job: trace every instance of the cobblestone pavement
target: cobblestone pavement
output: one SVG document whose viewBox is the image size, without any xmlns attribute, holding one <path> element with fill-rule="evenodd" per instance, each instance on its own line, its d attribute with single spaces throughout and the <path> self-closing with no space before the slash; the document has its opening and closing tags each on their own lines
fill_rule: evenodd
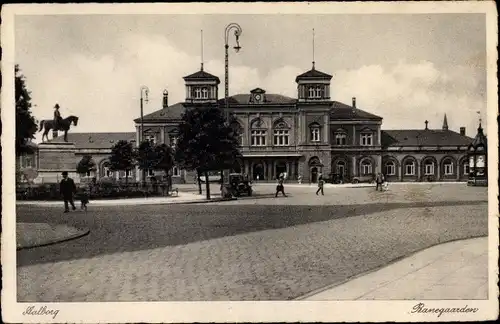
<svg viewBox="0 0 500 324">
<path fill-rule="evenodd" d="M 273 189 L 259 188 L 256 198 L 206 205 L 130 206 L 124 207 L 94 207 L 87 213 L 62 214 L 57 208 L 18 206 L 18 220 L 26 222 L 44 221 L 90 227 L 92 232 L 86 237 L 65 243 L 18 252 L 18 300 L 23 302 L 116 301 L 199 300 L 288 300 L 386 264 L 396 259 L 433 245 L 452 240 L 487 235 L 487 205 L 485 188 L 468 188 L 463 185 L 445 185 L 441 186 L 420 186 L 420 190 L 391 188 L 390 192 L 376 193 L 373 188 L 339 189 L 326 192 L 324 197 L 318 197 L 310 189 L 290 188 L 290 198 L 270 198 Z"/>
</svg>

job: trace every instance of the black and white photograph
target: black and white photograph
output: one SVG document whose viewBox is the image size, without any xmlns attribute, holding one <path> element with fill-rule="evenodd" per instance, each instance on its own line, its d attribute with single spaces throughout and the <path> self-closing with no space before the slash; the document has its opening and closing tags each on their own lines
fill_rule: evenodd
<svg viewBox="0 0 500 324">
<path fill-rule="evenodd" d="M 2 9 L 2 107 L 2 319 L 8 323 L 229 322 L 309 322 L 462 321 L 498 319 L 498 151 L 497 12 L 493 1 L 467 2 L 441 2 L 100 4 L 41 4 L 5 5 Z"/>
</svg>

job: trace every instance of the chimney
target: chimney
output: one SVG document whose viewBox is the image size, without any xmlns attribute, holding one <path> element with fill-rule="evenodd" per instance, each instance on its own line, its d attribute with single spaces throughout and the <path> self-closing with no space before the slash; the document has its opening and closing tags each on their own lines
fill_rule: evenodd
<svg viewBox="0 0 500 324">
<path fill-rule="evenodd" d="M 356 106 L 356 97 L 352 97 L 352 106 L 355 110 Z"/>
<path fill-rule="evenodd" d="M 466 136 L 466 128 L 464 127 L 460 127 L 460 135 L 465 136 Z"/>
<path fill-rule="evenodd" d="M 168 106 L 168 91 L 165 89 L 163 92 L 163 102 L 162 104 L 163 108 L 167 108 Z"/>
<path fill-rule="evenodd" d="M 426 119 L 425 124 L 425 130 L 428 130 L 428 123 L 429 123 Z"/>
</svg>

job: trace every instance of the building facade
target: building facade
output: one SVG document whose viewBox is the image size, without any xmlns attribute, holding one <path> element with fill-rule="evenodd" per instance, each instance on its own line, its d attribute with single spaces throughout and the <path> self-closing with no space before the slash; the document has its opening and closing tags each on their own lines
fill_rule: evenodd
<svg viewBox="0 0 500 324">
<path fill-rule="evenodd" d="M 466 135 L 463 126 L 458 133 L 448 129 L 446 115 L 441 129 L 429 129 L 427 121 L 422 129 L 406 130 L 382 130 L 382 118 L 359 108 L 354 97 L 350 105 L 333 100 L 330 91 L 332 76 L 316 69 L 313 63 L 312 69 L 296 77 L 297 97 L 293 98 L 277 94 L 270 94 L 260 88 L 252 89 L 249 93 L 230 96 L 227 101 L 218 98 L 219 78 L 203 70 L 184 77 L 186 92 L 185 101 L 168 106 L 168 94 L 164 94 L 163 108 L 143 117 L 144 130 L 141 129 L 141 118 L 135 119 L 137 143 L 143 130 L 145 138 L 155 143 L 165 143 L 175 147 L 177 137 L 176 128 L 184 111 L 197 106 L 216 105 L 230 116 L 231 126 L 238 130 L 242 158 L 236 162 L 232 171 L 245 173 L 255 180 L 272 180 L 285 171 L 288 179 L 295 180 L 301 177 L 304 182 L 315 182 L 320 174 L 330 177 L 334 175 L 346 182 L 368 181 L 378 172 L 384 173 L 389 181 L 466 181 L 468 174 L 467 150 L 473 139 Z M 171 173 L 177 177 L 173 182 L 192 182 L 195 178 L 194 174 L 175 168 Z M 142 176 L 138 171 L 137 180 Z"/>
</svg>

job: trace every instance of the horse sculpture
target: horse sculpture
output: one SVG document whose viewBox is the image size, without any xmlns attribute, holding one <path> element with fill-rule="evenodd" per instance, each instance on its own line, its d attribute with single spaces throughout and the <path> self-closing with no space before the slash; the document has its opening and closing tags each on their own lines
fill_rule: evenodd
<svg viewBox="0 0 500 324">
<path fill-rule="evenodd" d="M 76 127 L 78 122 L 78 117 L 72 115 L 68 117 L 60 120 L 58 129 L 53 129 L 54 127 L 54 120 L 41 120 L 40 123 L 40 130 L 41 132 L 44 128 L 44 132 L 42 136 L 42 142 L 45 136 L 48 142 L 48 132 L 52 129 L 56 131 L 60 130 L 65 132 L 64 135 L 64 141 L 67 142 L 67 135 L 68 131 L 70 128 L 72 122 Z"/>
</svg>

